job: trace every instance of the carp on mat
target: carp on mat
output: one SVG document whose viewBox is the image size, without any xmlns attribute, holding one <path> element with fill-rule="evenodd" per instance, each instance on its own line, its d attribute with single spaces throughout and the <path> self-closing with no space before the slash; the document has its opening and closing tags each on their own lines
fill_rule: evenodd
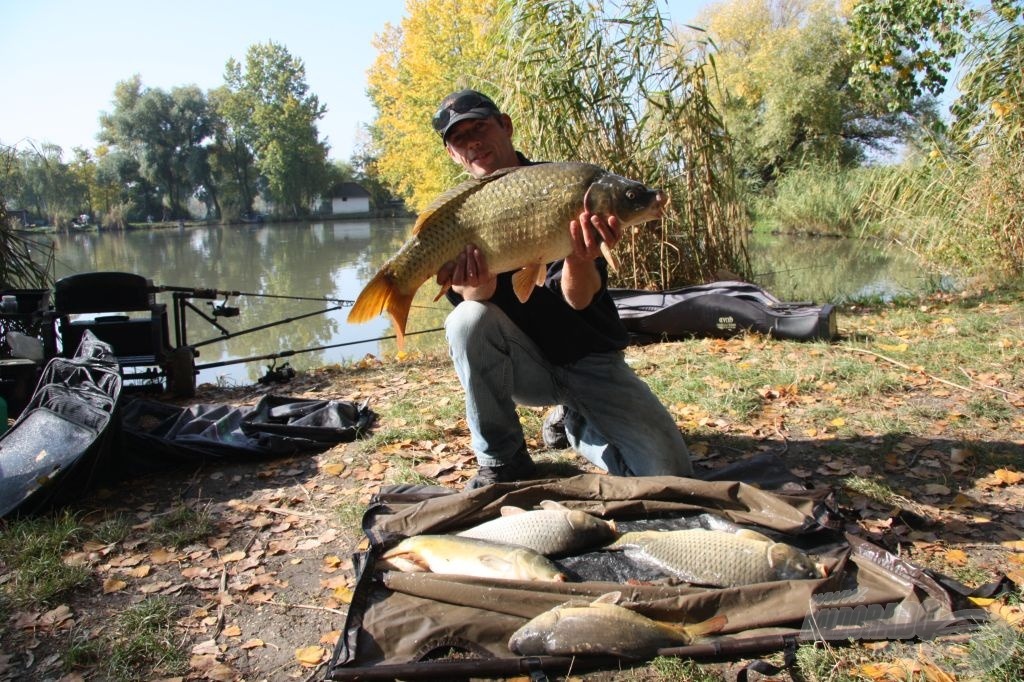
<svg viewBox="0 0 1024 682">
<path fill-rule="evenodd" d="M 617 217 L 624 228 L 660 217 L 666 198 L 662 192 L 590 164 L 566 163 L 539 164 L 502 169 L 482 178 L 470 180 L 442 194 L 417 217 L 411 237 L 364 287 L 347 318 L 348 323 L 366 323 L 386 310 L 394 322 L 399 348 L 403 348 L 406 322 L 415 293 L 424 282 L 435 276 L 444 264 L 453 260 L 469 244 L 474 244 L 485 256 L 488 269 L 493 275 L 513 271 L 513 287 L 520 302 L 527 301 L 535 285 L 544 284 L 547 264 L 572 254 L 573 246 L 568 224 L 586 207 L 591 213 Z M 602 243 L 604 256 L 615 266 L 609 249 Z"/>
<path fill-rule="evenodd" d="M 563 555 L 597 545 L 602 545 L 615 539 L 617 535 L 615 521 L 607 521 L 582 511 L 569 509 L 555 501 L 545 500 L 540 503 L 538 510 L 526 510 L 512 506 L 501 507 L 501 516 L 457 533 L 461 537 L 485 539 L 523 546 L 547 556 Z"/>
<path fill-rule="evenodd" d="M 445 574 L 532 581 L 565 581 L 565 575 L 549 560 L 542 555 L 525 547 L 478 539 L 446 535 L 420 535 L 407 538 L 391 549 L 383 553 L 379 566 L 405 572 L 429 572 Z"/>
<path fill-rule="evenodd" d="M 644 659 L 652 657 L 662 648 L 689 644 L 697 637 L 717 632 L 725 626 L 727 618 L 722 614 L 697 624 L 685 625 L 657 621 L 617 604 L 622 593 L 611 592 L 591 602 L 576 600 L 567 602 L 535 617 L 513 633 L 508 644 L 510 650 L 519 655 L 547 655 L 610 654 L 624 657 Z"/>
<path fill-rule="evenodd" d="M 672 531 L 644 531 L 624 533 L 606 549 L 624 550 L 631 558 L 653 564 L 663 571 L 691 583 L 719 587 L 732 587 L 762 582 L 784 580 L 822 578 L 825 570 L 799 549 L 748 529 L 743 529 L 734 533 L 718 530 L 688 529 Z"/>
</svg>

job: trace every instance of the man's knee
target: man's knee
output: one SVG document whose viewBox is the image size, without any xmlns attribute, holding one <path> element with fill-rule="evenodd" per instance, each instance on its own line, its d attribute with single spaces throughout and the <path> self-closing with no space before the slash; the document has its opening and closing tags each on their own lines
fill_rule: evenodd
<svg viewBox="0 0 1024 682">
<path fill-rule="evenodd" d="M 463 301 L 456 306 L 446 319 L 445 324 L 446 336 L 450 346 L 464 347 L 485 332 L 493 322 L 494 314 L 493 306 L 482 302 L 472 301 Z"/>
</svg>

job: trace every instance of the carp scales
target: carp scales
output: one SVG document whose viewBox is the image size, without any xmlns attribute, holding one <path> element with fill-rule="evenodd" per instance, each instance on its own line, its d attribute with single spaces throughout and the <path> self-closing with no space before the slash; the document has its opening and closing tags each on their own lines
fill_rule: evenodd
<svg viewBox="0 0 1024 682">
<path fill-rule="evenodd" d="M 565 576 L 552 562 L 542 555 L 524 547 L 484 540 L 447 535 L 421 535 L 407 538 L 381 555 L 380 566 L 406 572 L 429 572 L 445 574 L 532 581 L 565 581 Z"/>
<path fill-rule="evenodd" d="M 733 533 L 719 530 L 689 529 L 672 531 L 645 531 L 624 533 L 606 549 L 624 550 L 629 557 L 652 564 L 665 572 L 690 583 L 719 587 L 730 587 L 770 581 L 819 578 L 824 576 L 824 570 L 802 551 L 788 544 L 776 541 L 760 533 L 745 529 Z"/>
<path fill-rule="evenodd" d="M 519 655 L 547 655 L 610 654 L 625 657 L 642 659 L 654 657 L 660 648 L 687 645 L 698 637 L 720 631 L 728 621 L 725 615 L 719 615 L 698 624 L 685 625 L 656 621 L 616 603 L 622 595 L 618 592 L 611 592 L 591 602 L 576 600 L 567 602 L 535 617 L 513 633 L 508 644 L 510 650 Z"/>
<path fill-rule="evenodd" d="M 593 546 L 606 544 L 618 537 L 614 521 L 607 521 L 578 510 L 571 510 L 554 501 L 546 500 L 540 503 L 541 510 L 526 510 L 510 506 L 501 507 L 501 516 L 457 533 L 457 536 L 497 541 L 526 547 L 546 556 L 564 555 Z"/>
<path fill-rule="evenodd" d="M 659 218 L 667 199 L 661 191 L 610 172 L 592 164 L 568 163 L 548 163 L 502 169 L 478 179 L 467 181 L 437 197 L 416 219 L 411 237 L 363 288 L 347 318 L 348 323 L 363 323 L 387 311 L 394 324 L 400 349 L 403 345 L 407 318 L 416 290 L 471 243 L 483 253 L 491 275 L 514 271 L 513 286 L 517 298 L 525 303 L 535 286 L 545 282 L 547 264 L 565 257 L 574 251 L 568 224 L 586 208 L 591 213 L 617 217 L 623 228 Z M 602 242 L 604 255 L 615 266 L 610 251 Z"/>
</svg>

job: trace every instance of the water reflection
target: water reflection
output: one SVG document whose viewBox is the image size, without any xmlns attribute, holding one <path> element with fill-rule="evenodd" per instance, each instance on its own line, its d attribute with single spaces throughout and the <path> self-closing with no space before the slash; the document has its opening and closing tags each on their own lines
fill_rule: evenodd
<svg viewBox="0 0 1024 682">
<path fill-rule="evenodd" d="M 396 352 L 395 342 L 379 340 L 394 333 L 386 316 L 361 325 L 347 325 L 348 307 L 324 313 L 337 300 L 354 300 L 364 284 L 400 246 L 412 228 L 409 220 L 385 219 L 369 221 L 342 221 L 293 224 L 273 224 L 57 235 L 57 277 L 89 271 L 115 270 L 138 273 L 153 280 L 156 285 L 238 292 L 242 295 L 213 300 L 193 299 L 193 303 L 209 318 L 216 303 L 239 308 L 239 316 L 213 318 L 230 334 L 268 325 L 265 329 L 227 338 L 204 317 L 190 310 L 186 318 L 189 342 L 201 344 L 198 365 L 296 351 L 275 362 L 302 369 L 359 358 L 367 354 L 388 354 Z M 824 302 L 871 294 L 886 295 L 920 290 L 925 284 L 923 273 L 909 261 L 866 241 L 751 235 L 749 245 L 757 283 L 782 300 Z M 438 289 L 431 281 L 419 290 L 408 322 L 408 349 L 436 350 L 444 346 L 443 334 L 436 331 L 417 335 L 417 331 L 439 329 L 450 307 L 446 301 L 433 301 Z M 202 369 L 199 382 L 252 383 L 265 374 L 270 358 Z M 171 294 L 162 292 L 157 298 L 171 306 Z M 296 321 L 274 324 L 310 313 L 317 313 Z"/>
<path fill-rule="evenodd" d="M 323 299 L 352 300 L 380 265 L 397 250 L 411 228 L 408 220 L 322 222 L 310 224 L 275 224 L 75 234 L 58 236 L 57 277 L 93 270 L 116 270 L 140 273 L 160 286 L 239 292 L 243 295 L 228 297 L 227 304 L 239 308 L 239 316 L 212 318 L 231 334 L 327 309 L 335 305 Z M 347 307 L 222 340 L 224 334 L 200 314 L 189 311 L 186 318 L 189 342 L 201 344 L 198 365 L 355 342 L 361 343 L 301 353 L 276 361 L 299 369 L 333 363 L 379 351 L 378 337 L 392 333 L 386 317 L 358 326 L 346 325 Z M 247 384 L 262 376 L 271 359 L 201 370 L 199 382 L 221 380 Z M 222 295 L 216 301 L 193 299 L 192 303 L 211 319 L 214 304 L 226 303 Z M 171 293 L 160 293 L 157 299 L 171 306 Z"/>
<path fill-rule="evenodd" d="M 870 240 L 790 235 L 773 235 L 760 233 L 749 235 L 748 248 L 750 255 L 754 282 L 782 300 L 838 303 L 848 300 L 861 300 L 872 297 L 884 300 L 923 291 L 929 286 L 929 276 L 905 253 Z"/>
</svg>

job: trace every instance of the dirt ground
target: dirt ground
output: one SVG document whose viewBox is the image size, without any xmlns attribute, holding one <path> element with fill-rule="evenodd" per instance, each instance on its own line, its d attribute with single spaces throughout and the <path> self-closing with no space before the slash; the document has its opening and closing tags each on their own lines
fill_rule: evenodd
<svg viewBox="0 0 1024 682">
<path fill-rule="evenodd" d="M 444 438 L 431 440 L 404 439 L 367 453 L 359 442 L 339 445 L 317 455 L 172 469 L 136 478 L 116 480 L 95 491 L 76 509 L 87 526 L 120 515 L 131 519 L 128 537 L 112 544 L 87 543 L 64 559 L 89 565 L 94 577 L 87 590 L 78 589 L 56 609 L 15 614 L 0 660 L 0 680 L 100 680 L 95 667 L 66 670 L 60 655 L 73 637 L 103 638 L 118 613 L 152 595 L 164 595 L 179 605 L 177 631 L 189 654 L 188 671 L 156 672 L 151 679 L 210 680 L 319 680 L 343 626 L 354 583 L 351 557 L 365 541 L 358 527 L 359 514 L 379 487 L 395 480 L 397 461 L 410 462 L 411 471 L 457 489 L 476 471 L 463 420 L 443 426 Z M 983 461 L 959 450 L 964 440 L 950 437 L 940 423 L 959 408 L 956 392 L 931 391 L 926 397 L 935 420 L 934 430 L 880 446 L 879 435 L 835 437 L 824 447 L 820 432 L 796 427 L 802 402 L 777 400 L 777 419 L 727 428 L 708 422 L 692 444 L 700 466 L 714 469 L 749 453 L 774 452 L 811 485 L 837 487 L 849 529 L 917 563 L 977 585 L 1002 575 L 1020 582 L 1024 563 L 1024 466 L 1023 405 L 1015 405 L 1017 418 L 987 425 L 984 438 L 1000 444 L 1016 467 Z M 265 394 L 364 401 L 379 415 L 378 430 L 402 425 L 389 408 L 416 391 L 435 404 L 460 390 L 449 364 L 441 358 L 328 369 L 300 375 L 288 383 L 230 389 L 203 385 L 193 402 L 252 404 Z M 183 507 L 204 512 L 215 525 L 205 539 L 177 547 L 154 540 L 153 525 Z M 844 480 L 885 470 L 896 497 L 882 502 L 851 490 Z M 691 350 L 674 343 L 629 350 L 643 355 L 649 372 L 671 357 Z M 995 601 L 979 605 L 998 611 L 1019 628 L 1023 618 L 1019 604 Z M 596 675 L 593 679 L 647 679 L 642 672 Z M 557 466 L 588 470 L 582 460 L 570 458 Z M 864 404 L 850 409 L 877 410 L 885 407 Z"/>
</svg>

